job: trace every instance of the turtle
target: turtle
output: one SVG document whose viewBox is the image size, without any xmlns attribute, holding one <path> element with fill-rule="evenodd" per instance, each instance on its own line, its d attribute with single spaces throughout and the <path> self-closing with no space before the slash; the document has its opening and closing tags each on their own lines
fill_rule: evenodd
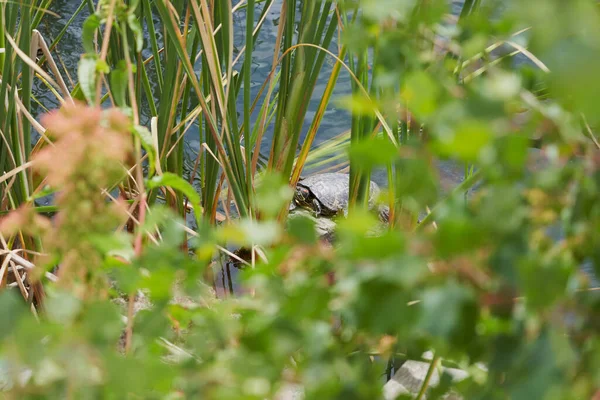
<svg viewBox="0 0 600 400">
<path fill-rule="evenodd" d="M 292 207 L 299 206 L 313 211 L 316 217 L 332 217 L 341 214 L 347 215 L 349 192 L 349 175 L 344 173 L 322 173 L 310 176 L 299 181 L 296 188 Z M 371 209 L 375 206 L 375 202 L 379 194 L 380 190 L 377 184 L 371 181 L 370 184 L 369 207 Z"/>
</svg>

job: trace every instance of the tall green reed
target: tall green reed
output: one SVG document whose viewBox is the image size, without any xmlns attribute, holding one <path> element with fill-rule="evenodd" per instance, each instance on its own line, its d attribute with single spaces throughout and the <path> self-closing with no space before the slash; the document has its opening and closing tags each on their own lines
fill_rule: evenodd
<svg viewBox="0 0 600 400">
<path fill-rule="evenodd" d="M 0 2 L 0 55 L 0 177 L 5 178 L 0 180 L 0 211 L 15 209 L 30 201 L 37 188 L 30 170 L 32 151 L 31 135 L 32 131 L 31 119 L 32 87 L 34 76 L 34 64 L 30 57 L 35 57 L 36 48 L 32 36 L 51 3 L 51 0 L 35 0 L 29 1 Z M 40 251 L 43 247 L 38 238 L 24 235 L 19 235 L 19 246 Z M 44 293 L 40 283 L 31 283 L 32 301 L 42 304 Z"/>
<path fill-rule="evenodd" d="M 136 96 L 126 96 L 126 107 L 147 101 L 152 116 L 157 118 L 156 147 L 161 171 L 183 176 L 183 136 L 190 124 L 197 123 L 201 145 L 194 173 L 202 186 L 203 215 L 214 222 L 221 192 L 231 197 L 240 216 L 256 216 L 253 191 L 259 158 L 266 158 L 270 169 L 289 177 L 292 171 L 308 106 L 326 57 L 325 53 L 314 47 L 307 48 L 303 44 L 329 48 L 337 28 L 334 1 L 303 2 L 287 1 L 282 3 L 279 34 L 274 49 L 273 70 L 264 86 L 269 87 L 266 97 L 263 91 L 253 98 L 251 68 L 255 42 L 268 12 L 275 5 L 273 1 L 241 3 L 235 6 L 228 2 L 143 1 L 126 5 L 116 1 L 112 11 L 122 34 L 111 35 L 105 58 L 113 74 L 128 63 L 125 56 L 127 47 L 130 60 L 136 60 L 135 72 L 131 73 Z M 233 14 L 246 12 L 245 45 L 236 58 L 233 53 L 234 33 Z M 131 44 L 144 28 L 149 33 L 147 40 L 152 51 L 151 59 L 143 60 L 139 49 Z M 275 115 L 273 142 L 269 154 L 259 154 L 270 119 L 267 115 Z M 148 63 L 153 63 L 158 78 L 154 91 L 149 81 Z M 181 196 L 171 197 L 167 191 L 167 200 L 183 213 Z M 116 80 L 106 88 L 111 98 L 119 88 Z M 159 30 L 164 33 L 164 43 L 159 43 L 154 33 Z M 259 116 L 257 124 L 250 124 L 256 112 Z M 309 149 L 313 136 L 303 143 Z M 295 12 L 301 5 L 302 13 L 298 19 Z M 107 15 L 95 20 L 107 23 Z M 152 15 L 160 16 L 156 27 Z M 157 192 L 152 192 L 149 198 L 153 202 Z M 277 84 L 278 94 L 272 95 Z M 242 110 L 236 108 L 241 102 Z"/>
<path fill-rule="evenodd" d="M 31 127 L 22 110 L 30 111 L 31 103 L 32 76 L 33 72 L 30 65 L 17 55 L 17 49 L 28 55 L 30 54 L 32 30 L 36 28 L 42 14 L 50 2 L 37 0 L 30 2 L 4 2 L 0 4 L 0 46 L 4 51 L 0 56 L 0 141 L 0 169 L 3 174 L 23 166 L 29 161 L 31 154 Z M 23 168 L 13 179 L 0 184 L 0 202 L 1 208 L 15 208 L 27 201 L 33 190 L 31 175 L 27 169 Z"/>
<path fill-rule="evenodd" d="M 385 105 L 386 101 L 398 97 L 405 75 L 423 66 L 416 59 L 419 51 L 434 44 L 427 40 L 437 19 L 422 18 L 433 5 L 419 1 L 400 29 L 390 29 L 397 37 L 388 37 L 384 26 L 381 36 L 391 46 L 399 43 L 415 55 L 415 59 L 406 59 L 402 65 L 387 65 L 387 48 L 369 43 L 361 47 L 340 45 L 336 54 L 327 52 L 336 34 L 341 35 L 354 23 L 370 16 L 359 15 L 358 7 L 327 0 L 304 2 L 291 0 L 278 3 L 269 0 L 260 2 L 200 1 L 105 0 L 96 5 L 91 0 L 83 0 L 77 12 L 86 7 L 93 13 L 84 25 L 83 43 L 86 52 L 79 66 L 79 80 L 72 94 L 95 104 L 112 104 L 129 110 L 136 128 L 139 153 L 144 148 L 149 167 L 146 178 L 167 173 L 184 176 L 184 135 L 195 125 L 198 130 L 200 147 L 192 174 L 200 182 L 202 210 L 195 211 L 214 222 L 220 205 L 228 214 L 231 200 L 240 216 L 257 217 L 253 191 L 259 162 L 264 159 L 268 170 L 280 173 L 294 185 L 307 161 L 322 118 L 343 66 L 353 74 L 353 95 L 369 96 L 375 109 L 381 106 L 381 113 L 353 113 L 349 142 L 355 144 L 374 138 L 383 123 L 393 145 L 404 143 L 418 131 L 404 113 Z M 6 33 L 11 32 L 25 51 L 33 30 L 52 1 L 37 1 L 18 19 L 20 3 L 2 4 L 3 32 L 1 39 L 7 53 L 0 55 L 3 69 L 2 93 L 20 93 L 23 110 L 30 110 L 31 68 L 7 46 Z M 0 117 L 7 147 L 2 147 L 0 158 L 5 170 L 17 168 L 28 160 L 31 129 L 12 102 L 4 103 L 4 96 L 0 100 L 8 112 Z M 272 71 L 257 96 L 251 89 L 254 46 L 267 15 L 281 3 L 278 34 L 274 45 Z M 371 169 L 362 163 L 351 163 L 351 204 L 365 204 Z M 303 140 L 307 110 L 326 58 L 337 57 L 318 107 Z M 2 184 L 4 202 L 10 197 L 12 206 L 25 202 L 32 190 L 31 181 L 24 169 L 13 182 Z M 153 203 L 161 192 L 170 205 L 181 213 L 185 212 L 183 195 L 177 191 L 148 189 L 148 201 Z M 245 13 L 244 46 L 235 57 L 233 47 L 236 28 L 233 21 L 235 13 Z M 132 198 L 145 191 L 140 172 L 121 190 Z M 390 191 L 401 180 L 401 165 L 388 168 Z M 466 1 L 460 18 L 464 19 L 478 9 L 479 1 Z M 152 122 L 151 133 L 139 126 L 145 105 Z M 273 135 L 268 154 L 259 154 L 267 132 L 272 129 Z M 391 76 L 397 77 L 392 84 L 380 84 Z M 61 40 L 66 26 L 57 37 L 51 48 Z M 152 56 L 144 58 L 142 49 L 148 49 Z M 7 84 L 17 79 L 18 85 Z"/>
</svg>

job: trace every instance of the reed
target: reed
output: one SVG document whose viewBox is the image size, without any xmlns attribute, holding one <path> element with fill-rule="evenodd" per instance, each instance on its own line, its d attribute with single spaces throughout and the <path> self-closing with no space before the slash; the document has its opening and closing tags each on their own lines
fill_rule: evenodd
<svg viewBox="0 0 600 400">
<path fill-rule="evenodd" d="M 186 213 L 186 200 L 180 191 L 164 188 L 146 189 L 143 181 L 166 172 L 184 179 L 184 138 L 193 127 L 198 133 L 199 151 L 188 179 L 199 182 L 201 206 L 196 212 L 201 219 L 214 223 L 221 212 L 229 217 L 231 200 L 237 216 L 258 218 L 254 192 L 257 175 L 268 170 L 288 176 L 292 186 L 297 182 L 306 163 L 326 154 L 335 155 L 341 168 L 348 162 L 343 154 L 348 144 L 366 141 L 384 132 L 394 146 L 402 146 L 419 131 L 404 111 L 385 106 L 385 102 L 399 96 L 403 76 L 424 66 L 412 59 L 391 68 L 386 63 L 385 51 L 376 44 L 357 48 L 342 42 L 348 27 L 361 22 L 357 5 L 338 4 L 332 0 L 275 2 L 271 0 L 234 3 L 227 1 L 105 1 L 96 6 L 91 0 L 84 0 L 36 64 L 37 43 L 33 31 L 45 17 L 49 21 L 55 17 L 49 9 L 52 0 L 39 0 L 27 5 L 22 2 L 5 2 L 1 6 L 2 32 L 0 36 L 2 81 L 0 88 L 1 130 L 0 164 L 4 172 L 19 171 L 0 184 L 0 200 L 4 211 L 31 201 L 41 189 L 44 177 L 33 177 L 26 165 L 32 153 L 49 144 L 42 125 L 32 123 L 32 80 L 39 79 L 55 94 L 59 103 L 75 98 L 103 106 L 117 106 L 130 113 L 134 125 L 137 158 L 129 182 L 119 188 L 135 204 L 140 204 L 141 196 L 151 205 L 162 198 L 182 216 Z M 353 96 L 365 96 L 382 110 L 375 113 L 353 113 L 351 130 L 317 149 L 313 144 L 340 73 L 351 73 Z M 92 14 L 84 23 L 82 40 L 85 50 L 74 86 L 69 91 L 51 53 L 59 44 L 75 16 L 86 9 Z M 251 89 L 254 45 L 268 14 L 279 11 L 279 29 L 273 48 L 272 69 L 257 95 Z M 423 2 L 400 31 L 414 55 L 434 48 L 433 25 L 418 25 L 430 4 Z M 351 188 L 351 205 L 364 205 L 372 167 L 350 162 Z M 403 206 L 393 199 L 402 174 L 400 164 L 388 167 L 391 206 L 399 212 Z M 233 47 L 237 27 L 233 23 L 235 13 L 244 13 L 244 47 L 235 55 Z M 323 93 L 314 93 L 327 57 L 335 60 Z M 478 1 L 466 1 L 458 23 L 475 13 L 480 5 Z M 306 118 L 309 100 L 319 95 L 321 100 L 312 120 Z M 379 77 L 391 73 L 399 77 L 396 84 L 389 86 L 378 83 Z M 32 147 L 32 128 L 43 134 L 41 140 Z M 39 65 L 52 65 L 52 76 L 45 75 Z M 470 60 L 457 60 L 459 75 Z M 334 50 L 330 49 L 336 36 L 343 39 Z M 150 50 L 150 57 L 143 57 L 143 49 Z M 269 147 L 268 154 L 261 154 L 259 149 Z M 271 141 L 269 146 L 263 146 L 267 136 Z M 397 27 L 390 27 L 389 32 L 398 32 Z"/>
</svg>

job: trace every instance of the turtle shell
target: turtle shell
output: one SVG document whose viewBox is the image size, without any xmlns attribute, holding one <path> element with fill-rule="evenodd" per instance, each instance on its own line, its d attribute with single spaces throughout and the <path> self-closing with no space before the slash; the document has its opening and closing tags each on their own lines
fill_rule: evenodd
<svg viewBox="0 0 600 400">
<path fill-rule="evenodd" d="M 298 185 L 309 190 L 314 197 L 322 204 L 323 211 L 328 214 L 336 214 L 341 211 L 346 211 L 348 206 L 349 190 L 349 174 L 339 173 L 324 173 L 310 176 L 300 181 Z M 370 186 L 369 208 L 374 207 L 376 199 L 380 191 L 378 185 L 371 181 Z"/>
</svg>

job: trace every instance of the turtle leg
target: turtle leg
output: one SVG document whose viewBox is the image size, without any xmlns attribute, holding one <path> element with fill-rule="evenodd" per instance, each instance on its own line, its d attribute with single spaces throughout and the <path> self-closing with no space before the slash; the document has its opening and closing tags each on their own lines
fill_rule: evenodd
<svg viewBox="0 0 600 400">
<path fill-rule="evenodd" d="M 288 211 L 292 211 L 296 209 L 297 208 L 297 204 L 296 204 L 295 200 L 292 200 L 290 203 L 288 210 Z"/>
<path fill-rule="evenodd" d="M 322 213 L 322 208 L 320 203 L 317 199 L 313 199 L 313 206 L 315 214 L 315 217 L 319 217 Z"/>
</svg>

